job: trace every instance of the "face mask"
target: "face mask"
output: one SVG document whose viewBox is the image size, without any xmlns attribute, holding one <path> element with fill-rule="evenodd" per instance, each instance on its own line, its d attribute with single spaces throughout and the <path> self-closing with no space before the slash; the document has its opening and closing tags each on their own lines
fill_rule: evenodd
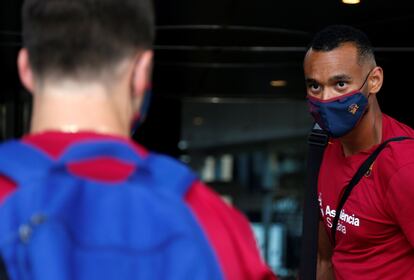
<svg viewBox="0 0 414 280">
<path fill-rule="evenodd" d="M 360 91 L 365 84 L 371 71 L 370 71 L 360 89 L 328 100 L 321 100 L 308 95 L 308 103 L 310 112 L 317 124 L 325 130 L 326 130 L 331 137 L 336 138 L 342 137 L 351 131 L 357 124 L 365 112 L 368 104 L 368 98 Z"/>
<path fill-rule="evenodd" d="M 131 125 L 131 135 L 134 135 L 138 128 L 141 126 L 144 121 L 149 110 L 152 93 L 151 87 L 148 87 L 145 92 L 141 107 L 139 111 L 133 119 Z"/>
</svg>

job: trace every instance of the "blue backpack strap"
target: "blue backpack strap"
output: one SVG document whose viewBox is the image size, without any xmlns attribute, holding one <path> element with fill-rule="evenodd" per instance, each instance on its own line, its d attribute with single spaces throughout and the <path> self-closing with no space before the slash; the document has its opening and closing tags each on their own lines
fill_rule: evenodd
<svg viewBox="0 0 414 280">
<path fill-rule="evenodd" d="M 0 174 L 4 175 L 20 185 L 36 177 L 44 175 L 51 165 L 53 161 L 49 156 L 40 150 L 28 144 L 15 140 L 11 140 L 0 145 Z"/>
<path fill-rule="evenodd" d="M 151 154 L 148 159 L 147 163 L 150 168 L 154 172 L 154 176 L 156 179 L 158 188 L 163 188 L 167 190 L 171 190 L 180 195 L 180 196 L 184 196 L 195 181 L 197 180 L 197 176 L 187 167 L 183 164 L 173 159 L 163 155 Z"/>
<path fill-rule="evenodd" d="M 113 157 L 123 161 L 129 162 L 137 167 L 134 173 L 132 179 L 144 179 L 140 174 L 139 170 L 145 169 L 153 174 L 150 178 L 152 181 L 151 185 L 155 186 L 159 189 L 163 189 L 177 193 L 181 196 L 185 194 L 192 183 L 196 179 L 196 175 L 188 168 L 175 160 L 165 156 L 152 153 L 145 157 L 141 157 L 129 144 L 115 140 L 93 140 L 81 142 L 71 145 L 56 162 L 45 153 L 38 149 L 20 141 L 13 140 L 5 143 L 0 146 L 0 174 L 3 174 L 18 184 L 21 184 L 36 177 L 44 175 L 52 166 L 61 165 L 102 157 Z M 144 180 L 149 180 L 146 176 Z"/>
<path fill-rule="evenodd" d="M 136 166 L 135 172 L 131 176 L 131 180 L 147 180 L 149 185 L 161 190 L 173 191 L 181 196 L 185 195 L 189 188 L 196 179 L 196 175 L 188 168 L 184 165 L 175 160 L 165 156 L 152 153 L 145 157 L 140 156 L 130 145 L 130 144 L 115 140 L 92 140 L 80 142 L 70 146 L 62 156 L 58 160 L 58 164 L 65 165 L 72 162 L 82 161 L 95 158 L 104 157 L 112 157 L 132 164 Z M 153 174 L 149 177 L 141 172 L 143 169 Z"/>
<path fill-rule="evenodd" d="M 138 165 L 143 163 L 144 159 L 136 153 L 129 144 L 120 141 L 114 140 L 89 140 L 87 141 L 83 141 L 72 145 L 59 157 L 58 162 L 65 164 L 78 161 L 82 161 L 95 158 L 104 157 L 114 157 L 118 159 Z"/>
</svg>

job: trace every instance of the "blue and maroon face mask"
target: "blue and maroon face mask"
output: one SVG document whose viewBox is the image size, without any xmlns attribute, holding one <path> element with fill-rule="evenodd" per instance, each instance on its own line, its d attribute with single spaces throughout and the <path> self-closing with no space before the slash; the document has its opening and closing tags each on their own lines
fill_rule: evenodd
<svg viewBox="0 0 414 280">
<path fill-rule="evenodd" d="M 371 71 L 370 70 L 362 86 L 358 90 L 350 92 L 350 93 L 326 100 L 323 100 L 307 95 L 309 110 L 315 121 L 320 127 L 327 131 L 332 138 L 338 138 L 343 136 L 350 132 L 357 124 L 365 112 L 368 104 L 368 99 L 361 91 L 366 82 Z"/>
</svg>

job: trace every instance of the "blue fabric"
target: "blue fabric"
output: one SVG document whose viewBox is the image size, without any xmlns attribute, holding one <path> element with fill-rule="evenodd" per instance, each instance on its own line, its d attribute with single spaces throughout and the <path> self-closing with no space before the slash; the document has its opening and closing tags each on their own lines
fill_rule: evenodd
<svg viewBox="0 0 414 280">
<path fill-rule="evenodd" d="M 0 173 L 5 174 L 23 183 L 18 185 L 18 190 L 8 198 L 0 208 L 0 253 L 6 264 L 10 279 L 81 279 L 196 279 L 224 279 L 217 259 L 205 236 L 190 210 L 184 202 L 183 197 L 196 176 L 184 166 L 169 158 L 153 154 L 143 158 L 134 152 L 128 145 L 115 141 L 94 141 L 74 145 L 61 157 L 55 161 L 30 146 L 17 142 L 10 142 L 0 146 Z M 136 171 L 124 182 L 109 186 L 103 183 L 74 176 L 67 171 L 66 164 L 101 156 L 111 156 L 124 161 L 134 163 Z"/>
<path fill-rule="evenodd" d="M 39 150 L 17 141 L 10 141 L 6 145 L 2 145 L 0 149 L 0 173 L 7 174 L 7 176 L 19 185 L 23 185 L 27 182 L 38 178 L 46 174 L 45 170 L 47 170 L 51 167 L 52 159 L 47 155 Z"/>
<path fill-rule="evenodd" d="M 324 101 L 320 101 L 314 98 L 308 98 L 308 103 L 311 114 L 316 122 L 334 138 L 338 138 L 344 136 L 354 128 L 366 110 L 368 104 L 368 100 L 362 92 L 356 92 L 354 93 L 328 102 Z"/>
</svg>

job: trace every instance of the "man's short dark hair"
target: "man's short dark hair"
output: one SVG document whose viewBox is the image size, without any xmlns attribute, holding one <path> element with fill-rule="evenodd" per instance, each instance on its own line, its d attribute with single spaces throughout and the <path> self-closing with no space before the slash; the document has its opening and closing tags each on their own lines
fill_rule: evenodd
<svg viewBox="0 0 414 280">
<path fill-rule="evenodd" d="M 151 0 L 25 0 L 22 11 L 22 21 L 23 43 L 29 52 L 31 66 L 37 75 L 42 76 L 51 74 L 78 77 L 85 74 L 96 74 L 115 63 L 141 49 L 151 49 L 154 38 L 154 14 Z"/>
<path fill-rule="evenodd" d="M 360 59 L 368 58 L 375 60 L 374 52 L 370 41 L 364 32 L 358 29 L 351 26 L 345 25 L 332 25 L 323 29 L 316 34 L 308 47 L 308 51 L 310 49 L 317 51 L 330 51 L 338 47 L 344 43 L 353 43 L 357 48 Z"/>
</svg>

